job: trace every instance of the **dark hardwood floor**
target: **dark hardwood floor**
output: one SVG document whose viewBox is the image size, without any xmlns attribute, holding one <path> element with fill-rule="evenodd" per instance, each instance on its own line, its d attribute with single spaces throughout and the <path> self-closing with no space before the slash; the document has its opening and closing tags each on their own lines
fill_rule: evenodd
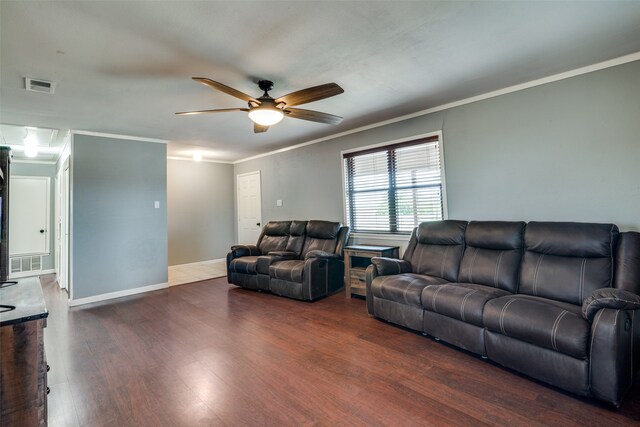
<svg viewBox="0 0 640 427">
<path fill-rule="evenodd" d="M 640 382 L 635 386 L 620 409 L 564 393 L 497 366 L 478 357 L 367 316 L 364 299 L 346 299 L 343 292 L 312 304 L 236 288 L 221 278 L 85 306 L 67 308 L 65 292 L 59 290 L 52 277 L 44 277 L 43 286 L 50 314 L 44 342 L 50 368 L 49 426 L 155 426 L 282 425 L 565 425 L 628 425 L 640 423 Z"/>
</svg>

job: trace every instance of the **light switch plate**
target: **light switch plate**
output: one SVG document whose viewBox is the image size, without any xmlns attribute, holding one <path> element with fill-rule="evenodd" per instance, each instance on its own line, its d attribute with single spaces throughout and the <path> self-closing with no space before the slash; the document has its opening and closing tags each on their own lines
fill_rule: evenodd
<svg viewBox="0 0 640 427">
<path fill-rule="evenodd" d="M 159 201 L 155 201 L 154 203 L 154 207 L 155 209 L 159 209 L 160 207 L 160 203 Z"/>
<path fill-rule="evenodd" d="M 276 206 L 280 207 L 283 206 L 283 201 L 281 199 L 277 199 L 279 200 L 276 200 Z"/>
</svg>

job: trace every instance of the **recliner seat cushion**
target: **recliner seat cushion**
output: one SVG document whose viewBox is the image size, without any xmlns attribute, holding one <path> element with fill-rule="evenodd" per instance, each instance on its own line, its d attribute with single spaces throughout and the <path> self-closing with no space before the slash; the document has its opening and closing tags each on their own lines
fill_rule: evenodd
<svg viewBox="0 0 640 427">
<path fill-rule="evenodd" d="M 489 300 L 509 295 L 509 292 L 502 290 L 482 285 L 469 283 L 453 283 L 425 287 L 421 296 L 421 303 L 425 310 L 433 312 L 482 327 L 484 326 L 482 318 L 484 306 Z"/>
<path fill-rule="evenodd" d="M 231 272 L 246 274 L 257 274 L 257 270 L 256 266 L 258 257 L 256 256 L 246 256 L 244 257 L 236 258 L 231 261 L 229 268 Z"/>
<path fill-rule="evenodd" d="M 389 276 L 378 276 L 372 281 L 371 288 L 372 296 L 420 308 L 422 308 L 421 297 L 423 289 L 430 285 L 437 285 L 448 282 L 441 278 L 433 276 L 423 275 L 412 273 L 405 273 L 405 274 Z"/>
<path fill-rule="evenodd" d="M 542 298 L 523 295 L 512 295 L 490 300 L 485 304 L 483 315 L 483 324 L 490 331 L 545 348 L 569 355 L 575 358 L 582 359 L 587 359 L 590 331 L 590 323 L 581 316 L 581 307 Z"/>
<path fill-rule="evenodd" d="M 277 279 L 292 282 L 303 283 L 305 260 L 287 260 L 285 261 L 279 261 L 272 264 L 269 268 L 269 277 Z"/>
</svg>

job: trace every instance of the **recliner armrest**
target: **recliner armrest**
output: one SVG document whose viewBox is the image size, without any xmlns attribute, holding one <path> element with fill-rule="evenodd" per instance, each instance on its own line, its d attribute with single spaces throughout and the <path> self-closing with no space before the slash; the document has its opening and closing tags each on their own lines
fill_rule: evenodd
<svg viewBox="0 0 640 427">
<path fill-rule="evenodd" d="M 261 251 L 257 246 L 253 245 L 231 245 L 231 251 L 233 258 L 236 258 L 246 256 L 257 256 L 261 255 Z"/>
<path fill-rule="evenodd" d="M 392 275 L 397 274 L 410 273 L 412 270 L 411 264 L 407 261 L 399 259 L 383 257 L 372 257 L 371 260 L 377 271 L 377 274 L 381 276 L 384 275 Z"/>
<path fill-rule="evenodd" d="M 336 259 L 342 259 L 342 256 L 340 254 L 329 252 L 318 250 L 313 250 L 308 252 L 305 256 L 305 261 L 306 259 L 315 258 Z"/>
<path fill-rule="evenodd" d="M 625 290 L 613 288 L 602 288 L 596 290 L 588 297 L 583 301 L 582 308 L 582 313 L 585 319 L 592 321 L 599 310 L 605 308 L 627 310 L 631 310 L 640 309 L 640 296 Z"/>
<path fill-rule="evenodd" d="M 286 259 L 298 259 L 299 255 L 295 252 L 289 251 L 269 251 L 267 255 L 279 258 L 283 260 Z"/>
</svg>

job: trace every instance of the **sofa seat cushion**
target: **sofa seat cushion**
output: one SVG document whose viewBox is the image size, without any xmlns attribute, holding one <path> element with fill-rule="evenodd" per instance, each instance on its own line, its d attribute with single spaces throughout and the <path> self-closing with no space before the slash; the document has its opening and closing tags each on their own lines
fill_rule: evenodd
<svg viewBox="0 0 640 427">
<path fill-rule="evenodd" d="M 436 276 L 423 275 L 412 273 L 404 273 L 406 274 L 387 276 L 379 276 L 374 279 L 371 284 L 371 291 L 374 297 L 380 298 L 412 306 L 422 308 L 421 295 L 424 288 L 430 285 L 437 285 L 450 282 Z"/>
<path fill-rule="evenodd" d="M 537 297 L 522 295 L 512 295 L 491 300 L 486 303 L 483 315 L 483 321 L 486 328 L 491 331 L 516 339 L 572 356 L 581 359 L 586 359 L 587 355 L 590 331 L 590 323 L 582 317 L 580 306 Z"/>
<path fill-rule="evenodd" d="M 305 262 L 304 260 L 287 260 L 275 262 L 269 267 L 269 277 L 277 279 L 292 282 L 302 283 L 303 279 Z"/>
<path fill-rule="evenodd" d="M 258 256 L 246 256 L 244 257 L 236 258 L 231 261 L 229 268 L 231 272 L 246 274 L 257 274 L 256 265 Z"/>
<path fill-rule="evenodd" d="M 482 327 L 484 326 L 482 318 L 484 306 L 489 300 L 509 295 L 512 295 L 509 292 L 488 286 L 470 283 L 452 283 L 425 287 L 422 292 L 421 301 L 425 310 L 433 312 Z"/>
</svg>

